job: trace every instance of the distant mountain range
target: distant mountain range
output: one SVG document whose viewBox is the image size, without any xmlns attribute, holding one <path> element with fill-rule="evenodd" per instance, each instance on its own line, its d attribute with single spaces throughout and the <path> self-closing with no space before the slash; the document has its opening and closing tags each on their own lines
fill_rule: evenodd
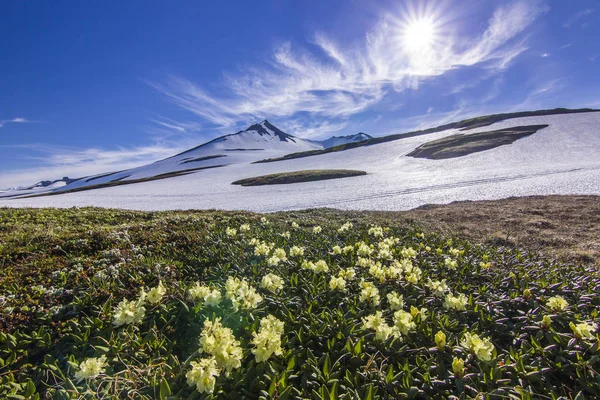
<svg viewBox="0 0 600 400">
<path fill-rule="evenodd" d="M 250 162 L 266 158 L 282 156 L 286 154 L 314 150 L 322 150 L 327 148 L 372 139 L 370 135 L 361 132 L 353 135 L 343 136 L 335 136 L 321 141 L 304 139 L 284 132 L 266 120 L 260 123 L 252 125 L 245 130 L 232 134 L 222 136 L 168 158 L 135 168 L 89 176 L 77 179 L 64 178 L 51 181 L 42 181 L 30 186 L 16 188 L 19 192 L 26 191 L 31 192 L 77 190 L 153 180 L 188 174 L 204 169 L 221 167 L 227 165 L 243 162 Z"/>
<path fill-rule="evenodd" d="M 191 178 L 201 180 L 200 175 L 209 175 L 215 177 L 214 182 L 229 180 L 234 181 L 249 171 L 256 169 L 252 165 L 261 165 L 278 161 L 289 161 L 309 157 L 305 162 L 261 167 L 261 171 L 268 172 L 302 165 L 308 169 L 321 168 L 330 162 L 325 160 L 336 160 L 335 167 L 342 161 L 351 167 L 362 162 L 367 152 L 352 152 L 352 156 L 334 157 L 315 157 L 340 152 L 377 147 L 379 156 L 373 162 L 379 163 L 393 146 L 391 142 L 404 141 L 420 136 L 445 132 L 449 134 L 480 129 L 509 120 L 562 115 L 594 112 L 599 110 L 585 109 L 559 109 L 531 111 L 489 115 L 469 119 L 422 130 L 402 133 L 379 137 L 373 137 L 363 132 L 346 136 L 336 136 L 320 141 L 296 137 L 281 130 L 266 120 L 233 134 L 225 135 L 170 157 L 138 167 L 120 171 L 114 171 L 76 179 L 65 178 L 38 182 L 33 185 L 7 191 L 0 191 L 0 198 L 12 198 L 24 196 L 70 192 L 158 180 L 193 174 Z M 201 190 L 204 195 L 215 188 L 212 184 L 205 188 L 186 188 L 186 192 Z M 547 124 L 547 119 L 537 119 L 535 124 Z M 161 187 L 168 187 L 176 181 L 164 182 Z M 213 172 L 203 174 L 194 174 L 200 171 L 209 169 Z M 407 149 L 405 156 L 415 149 Z M 386 142 L 386 146 L 376 146 Z M 372 162 L 367 165 L 372 168 Z M 535 131 L 531 130 L 528 135 Z"/>
</svg>

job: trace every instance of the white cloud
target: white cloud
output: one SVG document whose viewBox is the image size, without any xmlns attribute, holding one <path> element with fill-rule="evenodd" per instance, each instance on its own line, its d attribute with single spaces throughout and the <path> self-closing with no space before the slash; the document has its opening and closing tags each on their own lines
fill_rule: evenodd
<svg viewBox="0 0 600 400">
<path fill-rule="evenodd" d="M 30 121 L 25 118 L 18 117 L 16 118 L 5 120 L 0 120 L 0 128 L 4 127 L 6 124 L 11 123 L 29 123 L 33 121 Z"/>
<path fill-rule="evenodd" d="M 334 124 L 341 123 L 349 117 L 372 108 L 383 100 L 387 94 L 418 88 L 423 80 L 434 78 L 454 69 L 475 66 L 489 70 L 492 74 L 503 71 L 527 48 L 524 38 L 516 39 L 548 8 L 537 1 L 519 1 L 495 9 L 484 32 L 465 42 L 444 34 L 428 50 L 408 48 L 402 39 L 402 29 L 407 23 L 396 16 L 385 16 L 367 33 L 362 44 L 343 47 L 321 32 L 315 36 L 313 42 L 319 51 L 311 52 L 286 42 L 276 47 L 266 67 L 245 66 L 242 73 L 226 75 L 218 96 L 186 79 L 170 75 L 164 83 L 149 83 L 170 101 L 214 125 L 229 127 L 248 121 L 265 118 L 279 118 L 296 119 L 299 112 L 314 118 L 327 118 L 335 120 Z M 304 132 L 310 136 L 318 131 L 309 129 Z"/>
</svg>

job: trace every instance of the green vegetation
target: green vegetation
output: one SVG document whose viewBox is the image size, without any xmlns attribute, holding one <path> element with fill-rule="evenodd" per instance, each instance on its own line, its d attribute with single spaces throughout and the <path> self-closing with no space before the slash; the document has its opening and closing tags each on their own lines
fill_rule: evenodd
<svg viewBox="0 0 600 400">
<path fill-rule="evenodd" d="M 344 178 L 365 175 L 367 172 L 355 170 L 303 170 L 299 171 L 272 174 L 244 179 L 233 182 L 232 184 L 246 186 L 259 186 L 264 185 L 287 184 L 325 180 Z"/>
<path fill-rule="evenodd" d="M 437 160 L 460 157 L 477 152 L 488 150 L 497 147 L 510 144 L 517 140 L 531 135 L 544 128 L 548 127 L 548 125 L 528 125 L 486 132 L 482 132 L 468 135 L 460 134 L 453 135 L 425 143 L 406 155 L 417 158 L 424 158 Z"/>
<path fill-rule="evenodd" d="M 404 133 L 372 138 L 363 141 L 350 143 L 321 150 L 315 150 L 293 153 L 281 157 L 259 160 L 254 163 L 266 163 L 313 156 L 352 149 L 355 148 L 377 144 L 443 131 L 449 129 L 457 129 L 466 130 L 488 125 L 505 120 L 517 118 L 538 116 L 592 112 L 600 111 L 593 109 L 572 109 L 556 108 L 558 109 L 519 112 L 489 115 L 451 123 L 432 128 Z"/>
<path fill-rule="evenodd" d="M 360 399 L 410 398 L 597 398 L 600 394 L 597 322 L 600 293 L 598 270 L 546 261 L 526 251 L 500 245 L 483 245 L 426 232 L 388 217 L 317 210 L 263 216 L 249 213 L 205 212 L 146 213 L 85 208 L 64 210 L 0 209 L 0 398 L 162 398 L 275 398 Z"/>
</svg>

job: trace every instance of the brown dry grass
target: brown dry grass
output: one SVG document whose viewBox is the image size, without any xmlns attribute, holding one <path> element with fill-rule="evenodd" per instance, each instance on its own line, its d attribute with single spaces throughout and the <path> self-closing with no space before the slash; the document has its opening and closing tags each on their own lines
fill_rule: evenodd
<svg viewBox="0 0 600 400">
<path fill-rule="evenodd" d="M 600 265 L 600 196 L 573 196 L 539 196 L 512 198 L 494 201 L 459 202 L 438 206 L 426 206 L 400 214 L 404 217 L 439 232 L 449 233 L 483 242 L 498 242 L 526 248 L 537 251 L 549 257 L 572 262 L 595 263 Z"/>
<path fill-rule="evenodd" d="M 401 212 L 348 212 L 336 210 L 310 210 L 311 215 L 325 218 L 334 215 L 351 220 L 367 220 L 375 223 L 388 224 L 411 224 L 449 236 L 455 236 L 472 240 L 482 243 L 492 243 L 519 247 L 538 252 L 546 257 L 566 262 L 600 265 L 600 196 L 569 195 L 571 196 L 538 196 L 511 198 L 492 201 L 470 201 L 456 202 L 445 205 L 427 205 L 413 210 Z"/>
</svg>

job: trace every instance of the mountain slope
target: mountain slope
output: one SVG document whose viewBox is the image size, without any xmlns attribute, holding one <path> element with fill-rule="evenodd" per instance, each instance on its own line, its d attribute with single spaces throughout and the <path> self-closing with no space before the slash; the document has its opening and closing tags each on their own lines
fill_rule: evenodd
<svg viewBox="0 0 600 400">
<path fill-rule="evenodd" d="M 105 173 L 67 181 L 62 185 L 35 185 L 35 193 L 68 191 L 117 185 L 162 179 L 189 174 L 206 169 L 223 167 L 228 165 L 255 161 L 265 158 L 278 157 L 291 153 L 319 150 L 335 145 L 344 144 L 361 141 L 371 137 L 367 134 L 361 133 L 353 135 L 334 137 L 321 141 L 303 139 L 284 132 L 266 120 L 260 123 L 252 125 L 245 130 L 216 138 L 208 142 L 168 158 L 145 165 L 127 170 Z M 26 190 L 7 193 L 0 196 L 27 194 L 33 193 L 34 187 L 27 187 Z"/>
</svg>

